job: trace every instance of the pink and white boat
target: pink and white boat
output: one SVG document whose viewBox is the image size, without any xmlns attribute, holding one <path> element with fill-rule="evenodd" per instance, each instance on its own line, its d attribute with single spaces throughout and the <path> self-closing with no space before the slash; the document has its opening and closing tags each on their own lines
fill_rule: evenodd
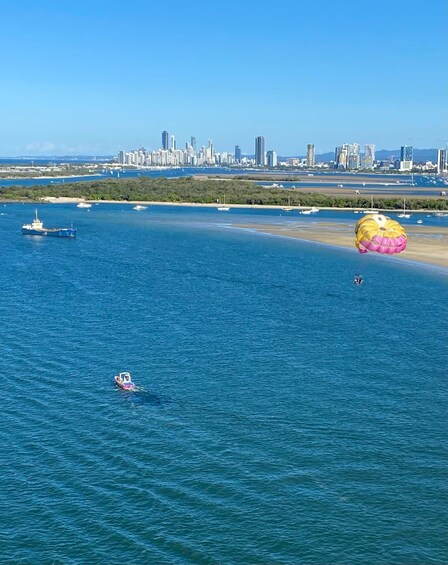
<svg viewBox="0 0 448 565">
<path fill-rule="evenodd" d="M 136 385 L 132 382 L 131 376 L 129 372 L 121 372 L 116 375 L 115 374 L 114 380 L 117 386 L 124 390 L 131 391 L 135 390 L 136 389 Z"/>
</svg>

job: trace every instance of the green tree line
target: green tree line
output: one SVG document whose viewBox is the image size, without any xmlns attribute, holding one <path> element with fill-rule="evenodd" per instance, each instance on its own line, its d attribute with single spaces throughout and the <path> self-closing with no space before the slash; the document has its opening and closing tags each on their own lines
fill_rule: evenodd
<svg viewBox="0 0 448 565">
<path fill-rule="evenodd" d="M 44 186 L 21 187 L 17 186 L 0 188 L 0 199 L 4 201 L 12 200 L 36 202 L 45 197 L 63 197 L 84 198 L 88 200 L 113 200 L 180 203 L 213 203 L 222 202 L 225 194 L 225 202 L 229 204 L 258 205 L 271 205 L 286 206 L 290 200 L 290 206 L 306 206 L 360 208 L 370 208 L 371 204 L 370 195 L 337 196 L 306 192 L 299 189 L 268 188 L 259 186 L 247 180 L 200 180 L 189 177 L 172 179 L 166 178 L 149 178 L 144 176 L 131 179 L 106 179 L 74 183 L 52 184 Z M 448 210 L 448 202 L 446 198 L 407 198 L 407 208 L 417 210 Z M 389 210 L 400 210 L 403 205 L 403 197 L 382 195 L 374 198 L 374 207 Z"/>
</svg>

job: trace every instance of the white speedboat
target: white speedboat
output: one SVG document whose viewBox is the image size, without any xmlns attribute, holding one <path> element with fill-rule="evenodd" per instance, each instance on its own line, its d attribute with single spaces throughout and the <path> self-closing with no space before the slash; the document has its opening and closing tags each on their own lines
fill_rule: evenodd
<svg viewBox="0 0 448 565">
<path fill-rule="evenodd" d="M 131 391 L 135 390 L 136 389 L 136 385 L 132 382 L 131 376 L 129 372 L 121 372 L 116 375 L 115 374 L 114 380 L 117 386 L 124 390 Z"/>
<path fill-rule="evenodd" d="M 92 204 L 85 202 L 79 202 L 77 205 L 78 208 L 91 208 Z"/>
<path fill-rule="evenodd" d="M 141 205 L 137 205 L 133 207 L 133 209 L 139 211 L 144 210 L 148 208 L 148 206 Z"/>
<path fill-rule="evenodd" d="M 307 215 L 319 212 L 319 208 L 315 207 L 311 207 L 313 208 L 307 210 L 303 210 L 299 213 Z"/>
</svg>

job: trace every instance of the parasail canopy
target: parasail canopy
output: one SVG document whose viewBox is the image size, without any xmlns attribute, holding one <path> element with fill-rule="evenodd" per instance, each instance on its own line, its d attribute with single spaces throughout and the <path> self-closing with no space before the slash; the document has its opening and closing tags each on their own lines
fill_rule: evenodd
<svg viewBox="0 0 448 565">
<path fill-rule="evenodd" d="M 383 254 L 393 254 L 402 252 L 406 248 L 407 242 L 407 235 L 400 223 L 381 214 L 368 214 L 357 222 L 355 228 L 355 245 L 360 253 L 365 253 L 369 251 L 376 252 Z"/>
</svg>

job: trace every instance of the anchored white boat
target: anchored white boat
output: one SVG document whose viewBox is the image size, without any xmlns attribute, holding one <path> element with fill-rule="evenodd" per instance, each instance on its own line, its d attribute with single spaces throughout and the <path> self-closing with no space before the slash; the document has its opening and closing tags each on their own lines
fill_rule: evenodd
<svg viewBox="0 0 448 565">
<path fill-rule="evenodd" d="M 148 208 L 148 206 L 141 205 L 137 205 L 133 207 L 133 209 L 139 211 L 144 210 Z"/>
<path fill-rule="evenodd" d="M 371 197 L 371 209 L 369 210 L 363 210 L 363 213 L 368 214 L 378 214 L 379 212 L 379 211 L 374 209 L 373 206 L 373 194 Z"/>
<path fill-rule="evenodd" d="M 222 205 L 217 208 L 219 212 L 220 211 L 228 211 L 231 209 L 227 206 L 225 206 L 225 194 L 223 197 L 223 205 Z"/>
<path fill-rule="evenodd" d="M 78 208 L 91 208 L 92 204 L 85 202 L 79 202 L 77 205 Z"/>
<path fill-rule="evenodd" d="M 293 211 L 293 207 L 291 206 L 290 197 L 288 197 L 288 205 L 284 207 L 282 207 L 283 212 L 284 211 L 288 211 L 287 212 Z"/>
<path fill-rule="evenodd" d="M 403 205 L 403 212 L 402 212 L 396 215 L 400 218 L 409 218 L 411 217 L 409 213 L 406 213 L 406 205 L 405 200 L 404 198 Z"/>
</svg>

